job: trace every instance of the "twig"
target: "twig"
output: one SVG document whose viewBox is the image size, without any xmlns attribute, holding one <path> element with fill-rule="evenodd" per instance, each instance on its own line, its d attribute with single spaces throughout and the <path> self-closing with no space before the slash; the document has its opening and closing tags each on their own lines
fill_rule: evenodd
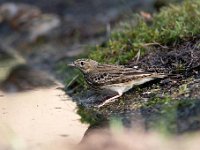
<svg viewBox="0 0 200 150">
<path fill-rule="evenodd" d="M 79 76 L 80 75 L 75 75 L 77 76 L 73 77 L 71 81 L 67 84 L 66 88 L 67 88 L 72 85 L 72 84 Z"/>
<path fill-rule="evenodd" d="M 169 49 L 167 48 L 169 47 L 161 45 L 160 43 L 154 42 L 153 43 L 149 43 L 143 44 L 143 48 L 144 47 L 155 45 L 158 45 L 163 48 L 165 49 Z"/>
<path fill-rule="evenodd" d="M 140 48 L 139 50 L 135 56 L 136 58 L 136 62 L 137 64 L 140 58 L 141 52 Z"/>
</svg>

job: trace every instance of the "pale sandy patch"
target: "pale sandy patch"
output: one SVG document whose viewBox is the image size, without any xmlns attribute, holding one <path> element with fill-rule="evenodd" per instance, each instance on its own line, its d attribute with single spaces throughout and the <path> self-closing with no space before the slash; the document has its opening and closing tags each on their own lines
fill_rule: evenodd
<svg viewBox="0 0 200 150">
<path fill-rule="evenodd" d="M 37 89 L 37 90 L 20 93 L 10 94 L 6 94 L 0 91 L 0 140 L 3 139 L 5 143 L 15 146 L 20 149 L 58 149 L 65 149 L 69 142 L 70 143 L 77 144 L 81 139 L 88 126 L 79 122 L 80 117 L 76 113 L 76 105 L 71 101 L 70 97 L 66 96 L 64 92 L 60 90 L 55 87 L 45 89 Z"/>
</svg>

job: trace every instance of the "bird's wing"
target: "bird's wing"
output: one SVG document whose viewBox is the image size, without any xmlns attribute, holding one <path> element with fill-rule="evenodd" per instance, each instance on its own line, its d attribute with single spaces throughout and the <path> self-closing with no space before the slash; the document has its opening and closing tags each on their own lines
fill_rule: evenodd
<svg viewBox="0 0 200 150">
<path fill-rule="evenodd" d="M 141 69 L 127 68 L 123 66 L 117 66 L 107 65 L 103 65 L 105 66 L 100 66 L 97 70 L 97 71 L 89 75 L 88 74 L 88 79 L 92 84 L 97 85 L 105 85 L 121 83 L 140 78 L 142 78 L 153 75 L 154 73 L 145 72 L 142 70 Z"/>
</svg>

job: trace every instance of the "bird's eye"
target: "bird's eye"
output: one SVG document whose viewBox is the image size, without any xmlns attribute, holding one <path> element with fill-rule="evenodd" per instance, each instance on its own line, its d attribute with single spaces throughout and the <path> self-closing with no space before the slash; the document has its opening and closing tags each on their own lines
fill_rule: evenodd
<svg viewBox="0 0 200 150">
<path fill-rule="evenodd" d="M 84 64 L 84 62 L 80 62 L 81 66 L 85 65 Z"/>
</svg>

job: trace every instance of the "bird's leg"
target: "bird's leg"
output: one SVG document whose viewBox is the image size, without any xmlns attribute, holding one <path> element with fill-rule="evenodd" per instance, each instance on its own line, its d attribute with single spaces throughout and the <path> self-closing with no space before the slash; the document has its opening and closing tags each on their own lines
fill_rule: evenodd
<svg viewBox="0 0 200 150">
<path fill-rule="evenodd" d="M 102 103 L 97 106 L 99 108 L 103 106 L 108 103 L 113 102 L 117 99 L 116 98 L 120 97 L 122 94 L 119 94 L 118 92 L 118 94 L 106 100 Z"/>
</svg>

